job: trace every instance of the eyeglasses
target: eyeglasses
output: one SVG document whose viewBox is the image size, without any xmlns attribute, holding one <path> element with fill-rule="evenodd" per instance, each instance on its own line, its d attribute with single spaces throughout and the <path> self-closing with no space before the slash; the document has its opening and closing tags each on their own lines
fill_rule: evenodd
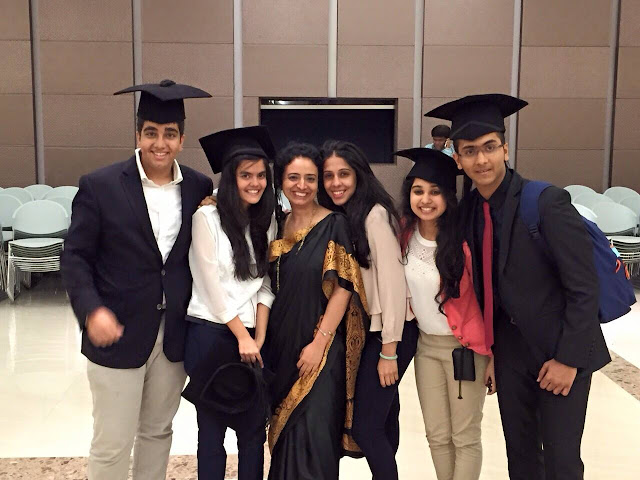
<svg viewBox="0 0 640 480">
<path fill-rule="evenodd" d="M 504 144 L 489 143 L 481 146 L 471 146 L 463 148 L 459 155 L 465 158 L 471 159 L 476 157 L 480 151 L 484 156 L 488 156 L 492 155 L 498 151 L 500 147 L 504 147 Z"/>
</svg>

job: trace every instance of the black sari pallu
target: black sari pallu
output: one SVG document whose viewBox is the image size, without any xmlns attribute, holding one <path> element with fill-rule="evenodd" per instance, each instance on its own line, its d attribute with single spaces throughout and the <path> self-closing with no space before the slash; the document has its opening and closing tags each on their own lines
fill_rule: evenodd
<svg viewBox="0 0 640 480">
<path fill-rule="evenodd" d="M 359 267 L 354 257 L 346 218 L 341 213 L 331 213 L 313 227 L 296 232 L 295 237 L 276 240 L 270 245 L 271 279 L 276 297 L 271 309 L 264 351 L 265 365 L 274 372 L 275 378 L 270 385 L 272 414 L 268 437 L 272 457 L 268 480 L 332 480 L 338 478 L 340 458 L 344 455 L 363 456 L 351 435 L 356 376 L 369 322 L 363 284 Z M 301 378 L 296 367 L 302 349 L 312 341 L 334 287 L 334 282 L 353 293 L 342 321 L 327 346 L 318 370 Z"/>
</svg>

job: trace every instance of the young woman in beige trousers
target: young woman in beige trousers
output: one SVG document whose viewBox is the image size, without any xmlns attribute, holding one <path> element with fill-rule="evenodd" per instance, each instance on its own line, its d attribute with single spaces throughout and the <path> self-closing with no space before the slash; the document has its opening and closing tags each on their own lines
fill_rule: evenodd
<svg viewBox="0 0 640 480">
<path fill-rule="evenodd" d="M 416 381 L 428 440 L 438 480 L 473 480 L 479 478 L 482 463 L 481 424 L 485 395 L 496 391 L 493 363 L 490 349 L 486 346 L 483 318 L 475 296 L 471 276 L 471 257 L 469 249 L 458 234 L 456 215 L 457 202 L 455 192 L 457 170 L 453 159 L 439 151 L 423 148 L 415 148 L 396 153 L 414 161 L 415 165 L 406 178 L 402 190 L 402 218 L 401 244 L 405 260 L 405 273 L 409 289 L 411 308 L 418 321 L 419 335 L 415 364 Z M 473 360 L 475 371 L 475 381 L 455 381 L 452 350 L 465 346 Z"/>
</svg>

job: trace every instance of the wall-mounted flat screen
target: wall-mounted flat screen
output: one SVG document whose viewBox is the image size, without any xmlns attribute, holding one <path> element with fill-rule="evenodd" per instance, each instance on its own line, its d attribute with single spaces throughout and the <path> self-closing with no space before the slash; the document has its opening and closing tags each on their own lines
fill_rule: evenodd
<svg viewBox="0 0 640 480">
<path fill-rule="evenodd" d="M 394 163 L 392 154 L 396 149 L 397 99 L 328 98 L 260 98 L 260 124 L 268 127 L 277 150 L 283 147 L 290 141 L 304 141 L 320 147 L 325 140 L 332 139 L 351 141 L 363 149 L 371 163 Z"/>
</svg>

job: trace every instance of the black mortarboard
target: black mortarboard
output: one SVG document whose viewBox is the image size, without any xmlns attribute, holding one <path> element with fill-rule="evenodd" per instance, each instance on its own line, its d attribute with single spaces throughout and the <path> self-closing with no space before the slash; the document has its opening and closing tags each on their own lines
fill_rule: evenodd
<svg viewBox="0 0 640 480">
<path fill-rule="evenodd" d="M 237 347 L 234 343 L 221 342 L 210 352 L 201 359 L 190 374 L 190 381 L 182 393 L 183 397 L 199 408 L 204 408 L 217 413 L 236 414 L 251 411 L 255 414 L 262 416 L 266 422 L 268 416 L 269 406 L 267 382 L 274 377 L 272 373 L 258 365 L 254 365 L 241 362 Z M 236 361 L 228 361 L 235 357 Z"/>
<path fill-rule="evenodd" d="M 420 178 L 444 188 L 452 189 L 455 193 L 456 187 L 456 176 L 461 173 L 453 159 L 440 151 L 428 148 L 421 147 L 419 148 L 413 148 L 399 151 L 394 154 L 408 158 L 416 163 L 406 177 Z"/>
<path fill-rule="evenodd" d="M 253 126 L 251 127 L 238 128 L 220 131 L 201 138 L 199 140 L 214 173 L 219 173 L 229 161 L 238 156 L 245 156 L 248 158 L 263 158 L 267 160 L 275 158 L 275 149 L 266 126 Z"/>
<path fill-rule="evenodd" d="M 449 126 L 445 125 L 436 125 L 431 131 L 431 136 L 434 137 L 440 137 L 449 138 L 450 136 L 451 130 Z"/>
<path fill-rule="evenodd" d="M 171 80 L 166 79 L 157 84 L 148 84 L 136 85 L 126 88 L 114 93 L 114 95 L 119 95 L 124 93 L 141 92 L 137 115 L 139 117 L 159 124 L 176 123 L 185 120 L 185 114 L 183 98 L 202 98 L 211 97 L 210 94 L 200 89 L 188 85 L 178 84 Z"/>
<path fill-rule="evenodd" d="M 503 94 L 484 94 L 467 96 L 442 105 L 426 113 L 425 116 L 452 121 L 450 139 L 455 140 L 460 139 L 471 140 L 492 132 L 505 132 L 504 118 L 518 111 L 529 103 L 518 98 Z"/>
</svg>

